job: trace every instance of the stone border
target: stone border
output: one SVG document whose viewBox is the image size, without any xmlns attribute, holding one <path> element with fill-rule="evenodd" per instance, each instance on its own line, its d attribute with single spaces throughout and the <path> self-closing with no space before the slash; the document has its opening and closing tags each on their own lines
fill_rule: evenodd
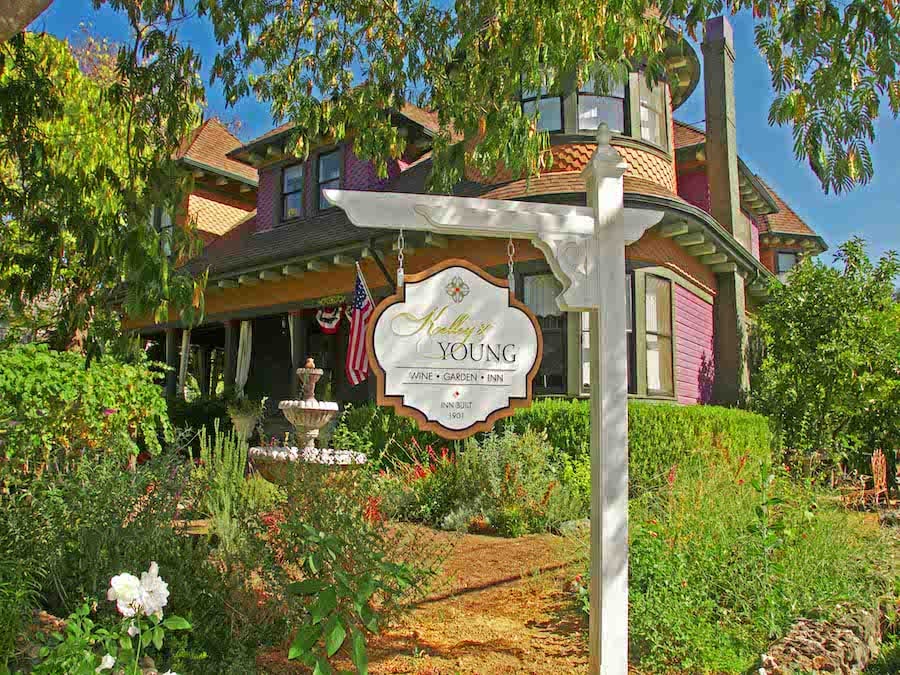
<svg viewBox="0 0 900 675">
<path fill-rule="evenodd" d="M 837 621 L 816 620 L 807 618 L 798 619 L 786 635 L 771 645 L 767 653 L 762 655 L 758 675 L 788 675 L 792 673 L 860 673 L 879 653 L 881 641 L 881 612 L 840 607 L 844 612 Z"/>
</svg>

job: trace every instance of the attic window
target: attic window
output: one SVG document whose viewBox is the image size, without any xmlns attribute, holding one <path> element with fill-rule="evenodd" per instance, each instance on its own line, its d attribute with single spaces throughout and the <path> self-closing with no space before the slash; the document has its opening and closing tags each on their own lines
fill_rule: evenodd
<svg viewBox="0 0 900 675">
<path fill-rule="evenodd" d="M 286 220 L 301 217 L 303 213 L 304 164 L 297 164 L 284 168 L 282 176 L 282 220 Z"/>
</svg>

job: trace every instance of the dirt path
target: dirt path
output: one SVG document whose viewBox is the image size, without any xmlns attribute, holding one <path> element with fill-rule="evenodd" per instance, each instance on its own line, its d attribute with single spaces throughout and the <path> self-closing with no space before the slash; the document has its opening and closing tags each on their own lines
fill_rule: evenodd
<svg viewBox="0 0 900 675">
<path fill-rule="evenodd" d="M 402 621 L 369 642 L 370 673 L 377 674 L 450 675 L 463 674 L 553 674 L 586 672 L 587 662 L 586 622 L 574 606 L 571 594 L 564 589 L 582 569 L 578 552 L 570 541 L 550 535 L 537 535 L 514 539 L 505 539 L 474 535 L 458 536 L 429 532 L 427 536 L 453 538 L 455 546 L 444 564 L 442 577 L 435 592 L 418 604 Z M 277 667 L 270 672 L 286 672 Z"/>
</svg>

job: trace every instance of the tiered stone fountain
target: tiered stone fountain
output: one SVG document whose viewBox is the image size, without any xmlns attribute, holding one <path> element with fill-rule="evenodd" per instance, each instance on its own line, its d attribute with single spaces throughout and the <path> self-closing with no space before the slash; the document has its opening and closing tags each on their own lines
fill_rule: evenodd
<svg viewBox="0 0 900 675">
<path fill-rule="evenodd" d="M 322 428 L 335 417 L 339 409 L 336 402 L 321 402 L 315 399 L 315 386 L 325 371 L 315 367 L 314 359 L 308 358 L 304 367 L 296 370 L 301 383 L 302 399 L 280 401 L 279 408 L 294 428 L 297 441 L 302 447 L 286 446 L 253 447 L 249 449 L 249 456 L 258 472 L 269 481 L 283 484 L 290 477 L 289 462 L 300 462 L 337 467 L 357 466 L 366 463 L 366 454 L 347 450 L 322 449 L 316 448 L 316 441 Z"/>
</svg>

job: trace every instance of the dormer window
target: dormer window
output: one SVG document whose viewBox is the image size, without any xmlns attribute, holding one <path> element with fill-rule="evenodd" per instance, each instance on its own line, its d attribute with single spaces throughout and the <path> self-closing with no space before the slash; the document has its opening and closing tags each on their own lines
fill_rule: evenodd
<svg viewBox="0 0 900 675">
<path fill-rule="evenodd" d="M 302 217 L 303 211 L 304 164 L 295 164 L 284 168 L 282 175 L 282 220 L 292 219 Z"/>
<path fill-rule="evenodd" d="M 323 189 L 336 188 L 340 188 L 341 170 L 341 158 L 339 149 L 326 153 L 320 154 L 318 158 L 318 187 L 317 192 L 319 200 L 318 205 L 319 210 L 324 210 L 330 208 L 331 204 L 325 197 L 323 193 Z"/>
<path fill-rule="evenodd" d="M 562 98 L 559 94 L 554 95 L 550 93 L 548 88 L 550 77 L 546 74 L 543 79 L 545 83 L 538 92 L 523 92 L 521 100 L 523 114 L 530 117 L 537 111 L 537 129 L 543 131 L 554 132 L 563 130 L 563 115 Z"/>
<path fill-rule="evenodd" d="M 626 88 L 624 83 L 619 83 L 612 86 L 606 95 L 598 95 L 598 90 L 593 80 L 589 80 L 584 83 L 577 93 L 578 105 L 578 131 L 595 131 L 601 122 L 605 122 L 614 133 L 625 133 L 626 105 Z"/>
</svg>

